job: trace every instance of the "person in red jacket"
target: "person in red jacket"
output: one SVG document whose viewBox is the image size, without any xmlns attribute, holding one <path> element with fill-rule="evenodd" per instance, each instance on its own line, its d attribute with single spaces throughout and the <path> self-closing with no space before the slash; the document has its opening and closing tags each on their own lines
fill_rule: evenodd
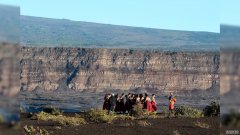
<svg viewBox="0 0 240 135">
<path fill-rule="evenodd" d="M 157 108 L 155 98 L 155 94 L 152 94 L 152 102 L 151 100 L 152 108 L 152 112 L 158 111 L 157 110 Z"/>
<path fill-rule="evenodd" d="M 174 110 L 174 105 L 176 101 L 176 98 L 175 97 L 173 98 L 169 101 L 169 110 Z"/>
<path fill-rule="evenodd" d="M 149 112 L 153 111 L 152 110 L 152 106 L 151 101 L 147 94 L 145 94 L 145 102 L 144 109 L 145 109 Z"/>
<path fill-rule="evenodd" d="M 174 97 L 172 92 L 171 91 L 169 98 L 169 118 L 174 112 L 174 105 L 176 101 L 176 97 Z"/>
</svg>

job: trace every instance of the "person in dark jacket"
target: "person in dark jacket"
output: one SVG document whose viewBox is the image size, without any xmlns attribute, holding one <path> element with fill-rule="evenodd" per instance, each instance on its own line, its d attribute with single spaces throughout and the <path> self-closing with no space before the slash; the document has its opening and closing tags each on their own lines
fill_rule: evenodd
<svg viewBox="0 0 240 135">
<path fill-rule="evenodd" d="M 112 94 L 110 98 L 110 107 L 111 105 L 110 110 L 112 112 L 116 111 L 115 110 L 117 100 L 114 94 Z"/>
<path fill-rule="evenodd" d="M 117 93 L 115 96 L 116 100 L 116 103 L 115 112 L 120 112 L 120 95 L 119 97 Z"/>
<path fill-rule="evenodd" d="M 120 111 L 121 113 L 125 113 L 125 109 L 124 100 L 124 93 L 121 93 L 123 94 L 119 97 L 119 101 Z"/>
<path fill-rule="evenodd" d="M 104 98 L 103 109 L 104 110 L 108 110 L 109 112 L 110 108 L 110 97 L 111 95 L 110 94 L 106 94 Z"/>
</svg>

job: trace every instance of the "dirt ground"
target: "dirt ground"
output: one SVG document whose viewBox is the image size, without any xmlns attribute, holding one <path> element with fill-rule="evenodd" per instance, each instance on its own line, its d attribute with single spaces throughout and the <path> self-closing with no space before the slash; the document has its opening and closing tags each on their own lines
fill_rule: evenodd
<svg viewBox="0 0 240 135">
<path fill-rule="evenodd" d="M 26 125 L 37 127 L 44 128 L 49 131 L 50 134 L 57 135 L 140 135 L 138 134 L 145 135 L 178 135 L 175 133 L 179 133 L 179 135 L 220 135 L 220 117 L 200 118 L 195 119 L 187 118 L 170 118 L 172 119 L 166 118 L 149 119 L 139 120 L 129 120 L 115 121 L 111 124 L 105 123 L 98 124 L 94 123 L 84 125 L 76 126 L 62 126 L 56 123 L 42 121 L 32 120 L 25 115 L 21 115 L 21 124 L 19 128 L 11 129 L 3 125 L 0 126 L 0 135 L 12 135 L 25 134 L 23 127 Z M 205 123 L 210 127 L 200 127 L 194 123 Z"/>
</svg>

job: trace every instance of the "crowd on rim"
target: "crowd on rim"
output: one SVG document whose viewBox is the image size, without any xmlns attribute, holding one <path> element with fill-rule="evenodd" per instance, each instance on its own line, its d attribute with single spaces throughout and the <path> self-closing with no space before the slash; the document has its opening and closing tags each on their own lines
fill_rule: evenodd
<svg viewBox="0 0 240 135">
<path fill-rule="evenodd" d="M 130 112 L 133 108 L 133 106 L 137 104 L 141 104 L 143 108 L 144 109 L 145 109 L 149 112 L 153 112 L 157 111 L 156 101 L 155 98 L 155 94 L 152 94 L 151 99 L 146 92 L 143 96 L 143 94 L 134 94 L 130 93 L 126 95 L 123 92 L 120 96 L 117 94 L 106 94 L 104 98 L 103 109 L 103 110 L 107 110 L 112 112 L 123 113 Z M 173 93 L 170 93 L 169 98 L 169 109 L 170 111 L 174 110 L 174 103 L 176 102 L 176 98 L 173 95 Z"/>
</svg>

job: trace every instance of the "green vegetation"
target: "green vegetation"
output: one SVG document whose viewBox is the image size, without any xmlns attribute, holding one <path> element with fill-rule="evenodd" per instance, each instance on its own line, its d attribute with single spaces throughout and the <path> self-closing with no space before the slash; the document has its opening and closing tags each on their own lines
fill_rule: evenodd
<svg viewBox="0 0 240 135">
<path fill-rule="evenodd" d="M 90 109 L 90 110 L 86 112 L 81 114 L 77 114 L 74 116 L 65 116 L 57 109 L 52 107 L 48 108 L 45 108 L 44 111 L 34 115 L 31 115 L 31 119 L 33 118 L 37 120 L 48 121 L 52 121 L 58 123 L 62 125 L 68 125 L 75 126 L 83 124 L 92 123 L 111 123 L 115 120 L 138 120 L 133 123 L 134 125 L 147 126 L 151 124 L 140 120 L 146 119 L 165 118 L 167 113 L 167 109 L 164 105 L 163 108 L 162 106 L 163 110 L 164 117 L 159 117 L 161 116 L 156 113 L 158 112 L 149 112 L 144 109 L 142 109 L 142 105 L 140 104 L 136 104 L 138 105 L 134 105 L 132 111 L 128 114 L 122 114 L 110 113 L 106 110 L 98 109 Z M 177 117 L 195 118 L 199 118 L 204 117 L 204 115 L 203 111 L 199 110 L 198 109 L 186 106 L 179 106 L 181 107 L 176 107 L 173 113 L 172 114 Z M 206 124 L 198 122 L 194 124 L 199 127 L 205 128 L 209 127 Z M 132 123 L 128 124 L 132 126 Z"/>
<path fill-rule="evenodd" d="M 197 121 L 197 122 L 194 123 L 194 125 L 198 127 L 207 129 L 210 128 L 210 124 L 209 126 L 208 124 Z"/>
<path fill-rule="evenodd" d="M 0 123 L 4 122 L 4 118 L 1 114 L 0 117 Z"/>
<path fill-rule="evenodd" d="M 133 105 L 133 108 L 131 112 L 130 113 L 131 116 L 138 117 L 143 117 L 145 115 L 146 111 L 145 109 L 144 111 L 142 104 L 135 104 L 137 105 Z"/>
<path fill-rule="evenodd" d="M 203 111 L 190 107 L 184 106 L 179 106 L 181 107 L 177 107 L 175 110 L 175 116 L 180 117 L 184 117 L 195 118 L 199 118 L 204 117 Z"/>
<path fill-rule="evenodd" d="M 120 114 L 116 114 L 114 120 L 134 120 L 135 118 L 133 116 Z"/>
<path fill-rule="evenodd" d="M 157 116 L 157 112 L 148 112 L 145 108 L 144 110 L 142 104 L 136 104 L 135 106 L 134 104 L 132 111 L 130 113 L 131 116 L 137 119 L 141 119 L 146 118 L 152 119 L 159 118 L 159 116 Z"/>
<path fill-rule="evenodd" d="M 89 121 L 98 123 L 102 123 L 102 122 L 106 123 L 110 123 L 114 120 L 115 116 L 114 114 L 107 114 L 109 113 L 105 110 L 99 109 L 90 109 L 90 110 L 86 112 L 86 117 Z"/>
<path fill-rule="evenodd" d="M 58 109 L 54 107 L 50 106 L 46 107 L 43 109 L 43 113 L 44 112 L 54 115 L 62 115 L 62 112 Z"/>
<path fill-rule="evenodd" d="M 86 122 L 84 118 L 78 117 L 69 117 L 61 115 L 55 115 L 44 112 L 39 112 L 41 113 L 37 114 L 37 119 L 40 120 L 47 121 L 51 121 L 56 122 L 62 125 L 68 125 L 75 126 L 83 124 L 86 124 Z"/>
<path fill-rule="evenodd" d="M 38 127 L 35 128 L 32 126 L 25 125 L 24 128 L 24 132 L 25 130 L 26 135 L 50 135 L 50 134 L 46 129 L 42 128 L 42 129 Z"/>
<path fill-rule="evenodd" d="M 213 101 L 209 104 L 211 105 L 206 106 L 204 109 L 204 115 L 207 116 L 220 116 L 220 105 L 218 104 L 214 101 Z"/>
<path fill-rule="evenodd" d="M 240 128 L 240 113 L 237 112 L 232 110 L 230 113 L 230 114 L 225 115 L 223 118 L 223 119 L 222 123 L 227 126 L 229 127 Z"/>
<path fill-rule="evenodd" d="M 163 114 L 167 114 L 168 110 L 168 107 L 167 106 L 163 106 L 161 107 L 162 111 Z"/>
<path fill-rule="evenodd" d="M 157 112 L 148 112 L 148 114 L 147 112 L 145 116 L 147 117 L 145 118 L 152 119 L 160 118 L 158 114 L 157 116 Z"/>
<path fill-rule="evenodd" d="M 101 24 L 85 22 L 74 21 L 59 19 L 50 19 L 35 17 L 21 16 L 20 21 L 21 27 L 21 40 L 29 46 L 50 46 L 81 47 L 85 47 L 92 48 L 90 47 L 119 48 L 131 48 L 140 49 L 138 48 L 147 49 L 174 50 L 179 51 L 179 45 L 181 50 L 190 50 L 194 51 L 199 50 L 201 51 L 206 50 L 218 50 L 218 44 L 219 35 L 218 33 L 202 32 L 178 31 L 172 30 L 168 30 L 145 28 L 134 27 L 111 25 Z"/>
</svg>

